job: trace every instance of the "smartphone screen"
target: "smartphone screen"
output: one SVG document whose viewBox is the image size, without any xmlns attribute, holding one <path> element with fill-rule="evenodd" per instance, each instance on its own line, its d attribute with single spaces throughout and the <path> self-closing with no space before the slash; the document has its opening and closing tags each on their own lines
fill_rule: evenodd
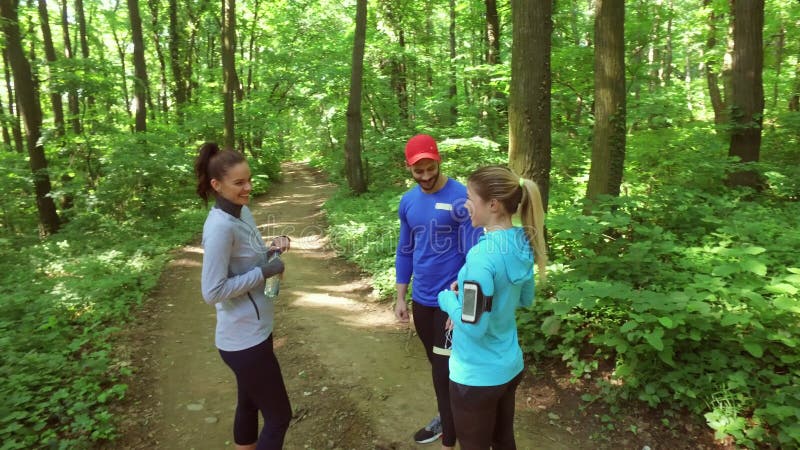
<svg viewBox="0 0 800 450">
<path fill-rule="evenodd" d="M 464 284 L 464 298 L 462 310 L 462 320 L 465 319 L 474 320 L 476 315 L 477 303 L 477 289 L 475 285 L 468 284 Z"/>
</svg>

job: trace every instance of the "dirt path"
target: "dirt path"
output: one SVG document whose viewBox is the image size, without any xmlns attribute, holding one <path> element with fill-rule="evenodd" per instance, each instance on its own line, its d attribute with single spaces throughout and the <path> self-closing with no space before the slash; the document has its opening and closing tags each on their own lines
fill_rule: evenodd
<svg viewBox="0 0 800 450">
<path fill-rule="evenodd" d="M 285 255 L 287 269 L 276 310 L 275 348 L 296 414 L 286 439 L 286 449 L 382 449 L 439 448 L 438 444 L 418 447 L 411 439 L 413 432 L 436 412 L 428 365 L 420 343 L 407 326 L 396 324 L 389 304 L 379 303 L 372 297 L 368 279 L 359 275 L 352 267 L 329 251 L 322 233 L 325 221 L 320 206 L 335 188 L 304 165 L 289 164 L 284 167 L 285 181 L 274 186 L 270 195 L 255 200 L 251 206 L 265 236 L 288 234 L 293 238 L 293 250 Z M 179 251 L 162 276 L 159 286 L 132 324 L 120 352 L 129 358 L 136 374 L 125 407 L 120 439 L 106 448 L 220 449 L 233 447 L 231 434 L 235 395 L 234 377 L 213 346 L 214 309 L 204 304 L 199 293 L 202 248 L 192 244 Z M 532 385 L 529 379 L 518 392 L 517 426 L 519 449 L 641 448 L 648 435 L 621 442 L 593 442 L 593 428 L 577 415 L 576 395 L 565 395 L 569 388 L 551 383 Z"/>
</svg>

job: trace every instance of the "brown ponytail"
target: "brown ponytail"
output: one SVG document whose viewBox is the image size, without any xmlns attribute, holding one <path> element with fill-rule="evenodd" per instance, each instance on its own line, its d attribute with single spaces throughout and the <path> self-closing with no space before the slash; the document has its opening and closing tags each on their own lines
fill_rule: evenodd
<svg viewBox="0 0 800 450">
<path fill-rule="evenodd" d="M 195 163 L 195 172 L 198 181 L 196 191 L 199 197 L 207 204 L 209 199 L 209 194 L 214 192 L 210 180 L 215 179 L 221 180 L 229 168 L 234 165 L 245 161 L 244 156 L 239 152 L 229 149 L 221 150 L 217 144 L 213 142 L 206 142 L 200 146 L 198 154 Z"/>
</svg>

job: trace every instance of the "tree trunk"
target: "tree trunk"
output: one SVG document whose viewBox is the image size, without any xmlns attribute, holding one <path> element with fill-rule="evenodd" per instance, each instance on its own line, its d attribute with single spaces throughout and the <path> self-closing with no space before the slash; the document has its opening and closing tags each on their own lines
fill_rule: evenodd
<svg viewBox="0 0 800 450">
<path fill-rule="evenodd" d="M 587 198 L 592 202 L 602 195 L 619 196 L 624 165 L 626 134 L 626 114 L 624 22 L 625 10 L 624 0 L 596 0 L 596 10 L 594 32 L 595 44 L 594 61 L 595 86 L 594 91 L 595 103 L 594 110 L 595 116 L 590 173 L 587 189 Z"/>
<path fill-rule="evenodd" d="M 717 18 L 710 0 L 704 0 L 704 6 L 710 8 L 708 24 L 708 34 L 705 48 L 706 52 L 706 56 L 704 65 L 710 100 L 714 111 L 715 123 L 721 125 L 727 123 L 727 106 L 719 88 L 718 76 L 715 70 L 717 62 L 713 55 L 714 50 L 717 41 L 716 36 L 716 26 Z"/>
<path fill-rule="evenodd" d="M 154 48 L 155 46 L 160 72 L 160 89 L 157 95 L 157 98 L 161 111 L 165 118 L 168 118 L 168 87 L 166 62 L 163 50 L 162 52 L 161 31 L 159 21 L 160 2 L 157 0 L 148 0 L 148 6 L 150 11 Z"/>
<path fill-rule="evenodd" d="M 548 206 L 551 162 L 551 40 L 553 28 L 552 13 L 552 1 L 512 0 L 512 33 L 511 80 L 508 112 L 509 120 L 509 166 L 523 177 L 534 180 L 540 187 L 545 212 Z"/>
<path fill-rule="evenodd" d="M 779 93 L 779 84 L 781 76 L 784 53 L 785 41 L 785 28 L 782 23 L 777 38 L 776 36 L 775 75 L 775 79 L 773 87 L 773 92 L 772 107 L 774 110 L 777 106 Z"/>
<path fill-rule="evenodd" d="M 141 19 L 138 0 L 127 0 L 133 45 L 134 67 L 135 78 L 134 85 L 135 121 L 135 132 L 142 132 L 146 131 L 147 117 L 147 90 L 148 82 L 146 69 L 144 43 Z"/>
<path fill-rule="evenodd" d="M 793 95 L 791 95 L 788 104 L 788 110 L 797 112 L 800 111 L 800 58 L 798 58 L 798 62 L 796 63 L 794 84 Z"/>
<path fill-rule="evenodd" d="M 367 186 L 363 171 L 361 156 L 361 140 L 362 126 L 361 108 L 363 65 L 363 61 L 365 49 L 367 10 L 367 0 L 357 0 L 356 9 L 356 27 L 353 46 L 349 101 L 346 114 L 347 120 L 347 132 L 345 144 L 345 170 L 350 190 L 357 195 L 366 192 Z"/>
<path fill-rule="evenodd" d="M 48 62 L 50 79 L 52 82 L 48 83 L 50 94 L 49 94 L 54 117 L 54 123 L 57 136 L 63 136 L 65 131 L 65 126 L 63 104 L 61 93 L 55 91 L 52 81 L 53 77 L 53 70 L 52 66 L 57 60 L 57 55 L 53 43 L 51 29 L 49 23 L 49 15 L 46 0 L 38 0 L 38 8 L 42 32 L 43 42 L 46 58 Z"/>
<path fill-rule="evenodd" d="M 8 48 L 4 47 L 2 53 L 5 80 L 9 103 L 9 112 L 12 134 L 14 142 L 14 148 L 16 152 L 21 153 L 24 151 L 25 145 L 21 130 L 20 121 L 20 110 L 11 79 L 11 68 L 9 62 Z"/>
<path fill-rule="evenodd" d="M 248 98 L 253 88 L 253 68 L 257 61 L 255 54 L 255 43 L 258 37 L 257 31 L 258 27 L 258 14 L 260 10 L 260 0 L 256 0 L 253 8 L 254 16 L 250 29 L 250 37 L 248 49 L 248 63 L 247 78 L 245 91 Z"/>
<path fill-rule="evenodd" d="M 69 119 L 74 133 L 79 135 L 82 131 L 82 126 L 80 120 L 80 110 L 78 96 L 75 89 L 70 89 L 68 93 L 68 101 Z M 68 12 L 68 5 L 67 0 L 62 0 L 61 7 L 61 14 L 62 36 L 64 43 L 64 51 L 66 59 L 73 59 L 74 57 L 69 29 Z"/>
<path fill-rule="evenodd" d="M 486 64 L 492 65 L 497 64 L 500 62 L 499 17 L 498 16 L 496 0 L 485 0 L 486 12 L 486 39 L 487 43 Z"/>
<path fill-rule="evenodd" d="M 234 106 L 234 101 L 237 88 L 236 83 L 235 53 L 236 45 L 235 18 L 235 0 L 223 0 L 222 9 L 222 16 L 223 20 L 222 27 L 222 61 L 224 85 L 224 146 L 231 149 L 235 148 L 235 134 L 234 121 L 235 117 Z"/>
<path fill-rule="evenodd" d="M 79 30 L 79 36 L 82 58 L 84 59 L 83 63 L 85 67 L 89 62 L 90 53 L 88 44 L 86 20 L 85 19 L 85 13 L 83 4 L 83 0 L 75 0 L 76 19 L 77 19 Z M 94 109 L 95 102 L 94 97 L 91 93 L 88 93 L 86 99 L 88 108 L 90 111 Z M 88 71 L 91 68 L 86 67 Z"/>
<path fill-rule="evenodd" d="M 185 27 L 178 12 L 177 0 L 169 0 L 169 41 L 170 63 L 171 71 L 173 76 L 175 107 L 179 123 L 183 123 L 184 109 L 189 97 L 188 92 L 189 87 L 186 72 L 186 56 L 191 54 L 191 49 L 182 52 L 182 48 L 186 41 L 184 30 Z"/>
<path fill-rule="evenodd" d="M 759 161 L 762 118 L 764 106 L 764 95 L 762 75 L 763 69 L 763 48 L 764 0 L 734 0 L 733 32 L 734 38 L 734 47 L 732 63 L 732 99 L 731 104 L 732 126 L 729 156 L 738 157 L 742 163 Z M 752 170 L 742 170 L 730 174 L 728 178 L 729 186 L 747 186 L 757 189 L 762 188 L 757 171 Z"/>
<path fill-rule="evenodd" d="M 0 128 L 2 131 L 2 135 L 3 143 L 7 146 L 9 150 L 13 150 L 14 143 L 12 140 L 11 135 L 7 126 L 6 125 L 6 121 L 0 121 Z M 1 97 L 0 99 L 0 117 L 6 117 L 5 108 L 3 105 Z"/>
<path fill-rule="evenodd" d="M 58 231 L 60 222 L 53 199 L 50 195 L 51 186 L 44 149 L 40 141 L 42 120 L 42 112 L 37 93 L 34 88 L 34 82 L 30 65 L 24 54 L 20 34 L 17 10 L 17 2 L 13 0 L 0 0 L 0 16 L 3 20 L 3 29 L 6 40 L 6 44 L 21 112 L 26 130 L 29 162 L 33 176 L 37 207 L 39 218 L 40 234 L 44 236 Z"/>
<path fill-rule="evenodd" d="M 125 106 L 125 110 L 129 117 L 132 117 L 131 110 L 131 103 L 129 90 L 127 84 L 126 56 L 124 48 L 116 32 L 116 27 L 112 26 L 111 30 L 119 58 L 121 67 L 120 75 L 123 95 Z M 119 0 L 116 0 L 114 10 L 115 14 L 119 6 Z"/>
<path fill-rule="evenodd" d="M 407 69 L 405 59 L 406 44 L 405 43 L 405 34 L 401 23 L 399 26 L 399 46 L 401 50 L 401 56 L 394 61 L 395 66 L 394 71 L 396 79 L 395 87 L 401 119 L 407 124 L 409 120 L 409 110 L 407 86 Z"/>
<path fill-rule="evenodd" d="M 673 62 L 673 52 L 672 41 L 674 9 L 673 0 L 669 0 L 668 7 L 668 19 L 665 51 L 662 75 L 662 81 L 666 86 L 670 86 L 672 82 L 672 74 L 673 70 L 672 66 Z"/>
<path fill-rule="evenodd" d="M 456 25 L 456 19 L 455 0 L 450 0 L 449 4 L 450 18 L 449 36 L 450 76 L 449 94 L 451 123 L 453 124 L 457 123 L 458 118 L 457 97 L 457 80 L 456 57 L 456 39 L 455 35 Z"/>
</svg>

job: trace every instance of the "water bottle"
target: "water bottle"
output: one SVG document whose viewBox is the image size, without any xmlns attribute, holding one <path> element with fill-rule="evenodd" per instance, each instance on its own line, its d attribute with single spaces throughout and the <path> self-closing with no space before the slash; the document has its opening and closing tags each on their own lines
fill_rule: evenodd
<svg viewBox="0 0 800 450">
<path fill-rule="evenodd" d="M 280 286 L 280 279 L 281 275 L 280 274 L 267 278 L 265 281 L 265 294 L 268 299 L 273 299 L 277 297 L 279 292 Z M 277 258 L 280 258 L 280 253 L 276 251 L 276 252 L 272 254 L 268 261 L 271 261 Z"/>
</svg>

